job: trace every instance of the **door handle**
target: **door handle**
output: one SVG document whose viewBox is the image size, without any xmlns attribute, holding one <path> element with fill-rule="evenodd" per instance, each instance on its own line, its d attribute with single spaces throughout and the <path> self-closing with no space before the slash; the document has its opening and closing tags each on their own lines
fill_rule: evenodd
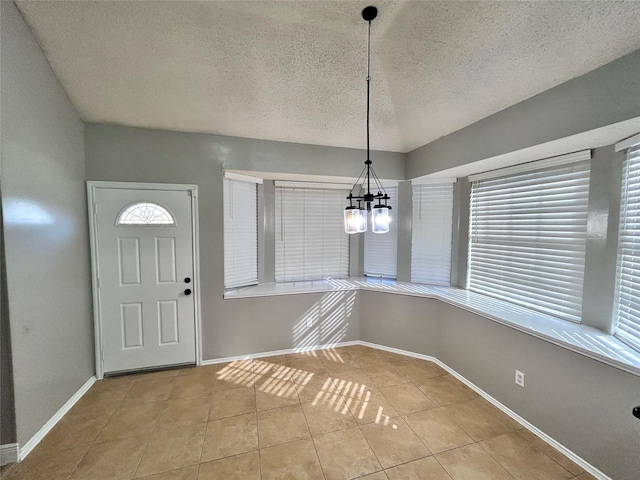
<svg viewBox="0 0 640 480">
<path fill-rule="evenodd" d="M 184 294 L 187 296 L 191 294 L 192 293 L 191 289 L 185 289 Z"/>
<path fill-rule="evenodd" d="M 191 282 L 191 278 L 190 277 L 186 277 L 184 280 L 184 282 L 188 284 L 189 283 Z"/>
</svg>

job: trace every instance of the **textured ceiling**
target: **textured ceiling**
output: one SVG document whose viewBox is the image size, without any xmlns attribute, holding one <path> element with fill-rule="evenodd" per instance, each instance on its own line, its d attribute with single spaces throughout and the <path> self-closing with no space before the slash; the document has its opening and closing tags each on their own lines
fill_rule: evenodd
<svg viewBox="0 0 640 480">
<path fill-rule="evenodd" d="M 372 149 L 407 152 L 640 48 L 640 2 L 570 1 L 530 2 L 388 1 L 204 2 L 109 2 L 21 2 L 17 4 L 36 34 L 52 66 L 81 115 L 87 121 L 303 143 L 361 148 L 365 146 L 366 70 L 366 23 L 360 18 L 360 10 L 369 3 L 378 6 L 379 14 L 372 27 Z"/>
</svg>

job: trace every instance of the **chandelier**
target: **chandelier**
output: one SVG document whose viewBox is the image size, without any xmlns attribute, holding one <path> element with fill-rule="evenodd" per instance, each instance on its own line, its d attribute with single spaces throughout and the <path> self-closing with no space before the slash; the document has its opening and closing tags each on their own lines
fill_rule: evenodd
<svg viewBox="0 0 640 480">
<path fill-rule="evenodd" d="M 367 154 L 364 168 L 351 189 L 347 198 L 349 203 L 344 212 L 344 222 L 345 232 L 349 234 L 367 232 L 368 216 L 371 215 L 371 229 L 373 233 L 388 233 L 391 219 L 390 214 L 391 207 L 387 205 L 389 198 L 374 170 L 370 158 L 370 80 L 371 22 L 377 17 L 377 7 L 369 6 L 362 10 L 362 18 L 368 22 L 367 65 L 367 114 L 366 121 L 367 143 Z M 372 182 L 374 190 L 378 193 L 371 193 Z M 353 205 L 355 200 L 358 206 Z M 354 195 L 355 191 L 359 194 Z"/>
</svg>

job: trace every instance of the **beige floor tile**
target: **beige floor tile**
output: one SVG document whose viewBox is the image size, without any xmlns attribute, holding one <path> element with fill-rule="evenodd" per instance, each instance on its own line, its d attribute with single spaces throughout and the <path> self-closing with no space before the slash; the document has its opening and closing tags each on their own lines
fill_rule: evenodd
<svg viewBox="0 0 640 480">
<path fill-rule="evenodd" d="M 126 384 L 126 389 L 118 388 L 113 388 L 108 390 L 102 389 L 94 389 L 93 387 L 83 395 L 80 399 L 71 409 L 67 415 L 85 415 L 89 414 L 94 416 L 102 414 L 113 414 L 122 402 L 130 386 Z"/>
<path fill-rule="evenodd" d="M 193 425 L 181 426 L 156 431 L 152 436 L 149 444 L 136 473 L 136 477 L 142 477 L 164 472 L 196 464 L 200 461 L 205 432 L 206 424 L 202 423 Z"/>
<path fill-rule="evenodd" d="M 381 471 L 375 473 L 366 475 L 358 478 L 358 480 L 388 480 L 388 478 L 385 472 Z"/>
<path fill-rule="evenodd" d="M 357 423 L 344 401 L 341 397 L 337 397 L 334 403 L 318 402 L 319 403 L 312 402 L 301 404 L 312 436 L 318 435 L 357 426 Z"/>
<path fill-rule="evenodd" d="M 386 387 L 404 384 L 410 381 L 393 366 L 386 366 L 378 369 L 371 369 L 365 370 L 365 372 L 371 380 L 373 386 L 380 389 Z"/>
<path fill-rule="evenodd" d="M 366 389 L 361 387 L 356 391 L 351 391 L 344 395 L 345 402 L 356 420 L 360 425 L 369 423 L 388 424 L 392 418 L 397 417 L 399 414 L 382 394 L 377 389 Z"/>
<path fill-rule="evenodd" d="M 267 363 L 275 365 L 280 365 L 287 366 L 289 362 L 290 354 L 284 354 L 280 355 L 267 356 L 254 359 L 254 366 L 260 365 L 260 362 Z"/>
<path fill-rule="evenodd" d="M 260 461 L 258 451 L 234 456 L 211 462 L 201 464 L 199 469 L 198 480 L 260 480 L 261 476 L 260 471 Z"/>
<path fill-rule="evenodd" d="M 289 367 L 291 370 L 291 374 L 288 381 L 295 383 L 297 385 L 302 385 L 307 383 L 311 379 L 315 376 L 319 376 L 328 375 L 328 373 L 324 367 L 325 366 L 309 369 L 303 369 L 294 367 L 290 365 Z"/>
<path fill-rule="evenodd" d="M 151 380 L 171 378 L 178 376 L 180 373 L 181 369 L 168 369 L 166 370 L 161 370 L 153 372 L 143 373 L 137 373 L 132 375 L 135 382 L 147 381 Z"/>
<path fill-rule="evenodd" d="M 479 445 L 496 460 L 512 475 L 517 479 L 543 478 L 549 480 L 572 478 L 573 475 L 548 456 L 535 449 L 533 445 L 515 432 L 511 432 L 495 438 L 483 441 Z"/>
<path fill-rule="evenodd" d="M 260 447 L 263 448 L 302 439 L 306 439 L 310 437 L 309 430 L 301 405 L 292 405 L 275 409 L 258 412 L 258 431 Z"/>
<path fill-rule="evenodd" d="M 575 477 L 576 480 L 597 480 L 597 478 L 586 472 L 582 474 Z"/>
<path fill-rule="evenodd" d="M 340 393 L 347 394 L 352 391 L 358 391 L 363 387 L 368 389 L 375 388 L 371 380 L 362 369 L 356 369 L 354 370 L 349 370 L 337 372 L 332 372 L 331 376 L 336 387 Z"/>
<path fill-rule="evenodd" d="M 358 369 L 359 365 L 351 354 L 341 349 L 329 349 L 320 351 L 319 358 L 328 372 L 335 372 Z"/>
<path fill-rule="evenodd" d="M 365 356 L 357 357 L 356 361 L 360 369 L 364 370 L 365 372 L 378 370 L 386 368 L 391 365 L 377 353 L 374 354 L 370 354 Z"/>
<path fill-rule="evenodd" d="M 21 462 L 15 465 L 6 472 L 3 470 L 1 479 L 6 480 L 67 480 L 88 451 L 90 447 L 86 446 L 60 450 L 53 450 L 42 448 L 42 443 L 32 451 L 28 457 Z"/>
<path fill-rule="evenodd" d="M 445 452 L 436 456 L 436 458 L 454 480 L 513 480 L 512 476 L 477 444 L 473 444 Z"/>
<path fill-rule="evenodd" d="M 311 360 L 319 360 L 318 350 L 310 350 L 308 351 L 303 351 L 287 354 L 284 355 L 288 364 L 296 361 Z"/>
<path fill-rule="evenodd" d="M 208 395 L 212 393 L 216 380 L 213 375 L 200 373 L 195 373 L 190 375 L 181 375 L 172 380 L 173 385 L 169 397 L 170 399 L 187 397 L 192 396 Z"/>
<path fill-rule="evenodd" d="M 135 379 L 136 375 L 119 375 L 121 376 L 110 377 L 106 377 L 101 380 L 97 380 L 91 388 L 91 390 L 109 391 L 116 392 L 123 392 L 126 394 L 129 388 L 135 383 Z"/>
<path fill-rule="evenodd" d="M 255 389 L 247 387 L 245 388 L 239 388 L 217 392 L 214 392 L 210 397 L 210 403 L 209 420 L 211 420 L 256 412 Z"/>
<path fill-rule="evenodd" d="M 536 450 L 550 457 L 557 462 L 564 468 L 576 476 L 586 473 L 585 470 L 554 448 L 545 442 L 530 431 L 523 428 L 518 431 L 518 435 L 531 443 Z"/>
<path fill-rule="evenodd" d="M 413 384 L 409 383 L 406 384 L 382 388 L 380 391 L 400 415 L 404 415 L 437 407 L 437 405 L 425 395 Z"/>
<path fill-rule="evenodd" d="M 324 480 L 324 476 L 319 462 L 313 442 L 310 440 L 300 440 L 294 442 L 262 449 L 260 452 L 262 480 L 296 479 L 315 480 Z"/>
<path fill-rule="evenodd" d="M 231 417 L 213 421 L 208 423 L 205 438 L 201 461 L 206 462 L 251 451 L 258 449 L 257 420 L 256 413 Z"/>
<path fill-rule="evenodd" d="M 230 363 L 206 366 L 202 368 L 209 369 L 207 372 L 212 372 L 213 381 L 212 390 L 215 391 L 229 390 L 241 387 L 253 387 L 256 376 L 254 373 L 254 360 L 238 360 Z"/>
<path fill-rule="evenodd" d="M 388 469 L 385 472 L 390 480 L 415 480 L 419 479 L 432 480 L 451 480 L 451 478 L 446 472 L 440 464 L 436 461 L 434 457 L 428 457 Z"/>
<path fill-rule="evenodd" d="M 144 403 L 149 403 L 167 400 L 173 387 L 174 377 L 164 378 L 163 377 L 141 381 L 136 381 L 129 390 L 123 401 L 123 405 L 128 405 Z"/>
<path fill-rule="evenodd" d="M 387 425 L 382 425 L 373 423 L 361 426 L 361 430 L 378 459 L 384 469 L 431 455 L 429 451 L 403 420 L 400 416 L 393 419 L 391 423 Z"/>
<path fill-rule="evenodd" d="M 103 414 L 96 416 L 89 414 L 84 415 L 64 416 L 58 423 L 45 437 L 41 443 L 42 448 L 63 449 L 93 444 L 109 419 L 111 414 Z"/>
<path fill-rule="evenodd" d="M 503 415 L 485 400 L 480 397 L 472 400 L 446 405 L 440 408 L 445 412 L 470 436 L 476 441 L 484 440 L 495 437 L 513 430 L 511 424 L 507 424 L 502 421 Z"/>
<path fill-rule="evenodd" d="M 205 422 L 208 421 L 211 398 L 208 394 L 201 396 L 194 396 L 172 399 L 166 401 L 166 406 L 158 422 L 158 428 L 165 428 L 180 425 L 186 425 Z"/>
<path fill-rule="evenodd" d="M 265 357 L 254 359 L 253 364 L 253 373 L 259 378 L 268 378 L 273 377 L 282 380 L 287 380 L 289 375 L 288 360 L 284 354 L 279 356 Z"/>
<path fill-rule="evenodd" d="M 327 480 L 355 478 L 381 470 L 381 466 L 359 428 L 347 429 L 318 436 L 313 438 L 321 465 Z"/>
<path fill-rule="evenodd" d="M 395 367 L 398 371 L 410 380 L 418 380 L 440 376 L 447 374 L 447 372 L 436 364 L 428 361 L 413 358 L 409 358 L 404 364 L 400 364 Z"/>
<path fill-rule="evenodd" d="M 472 399 L 478 396 L 475 392 L 451 375 L 446 375 L 418 380 L 414 382 L 420 390 L 438 405 L 443 405 Z"/>
<path fill-rule="evenodd" d="M 340 348 L 354 357 L 371 354 L 380 351 L 370 347 L 362 345 L 349 345 L 351 346 L 340 347 Z"/>
<path fill-rule="evenodd" d="M 84 457 L 71 477 L 71 480 L 130 480 L 134 474 L 147 445 L 147 441 L 141 441 L 142 437 L 133 437 L 124 439 L 115 440 L 102 443 L 92 446 Z"/>
<path fill-rule="evenodd" d="M 256 406 L 258 411 L 266 410 L 300 403 L 297 391 L 297 386 L 294 382 L 269 379 L 263 383 L 256 386 Z"/>
<path fill-rule="evenodd" d="M 160 402 L 126 406 L 118 409 L 111 417 L 98 436 L 96 442 L 100 442 L 137 436 L 149 436 L 154 430 L 167 402 Z"/>
<path fill-rule="evenodd" d="M 414 413 L 404 417 L 405 420 L 416 434 L 422 440 L 432 453 L 438 453 L 458 447 L 473 443 L 473 439 L 466 434 L 446 413 L 439 409 L 432 409 Z"/>
<path fill-rule="evenodd" d="M 189 467 L 183 468 L 167 472 L 146 477 L 144 477 L 144 480 L 197 480 L 198 471 L 199 467 L 196 465 Z"/>
<path fill-rule="evenodd" d="M 413 359 L 407 356 L 391 352 L 385 351 L 379 351 L 378 356 L 385 361 L 390 364 L 394 366 L 403 365 Z"/>
<path fill-rule="evenodd" d="M 289 358 L 288 366 L 294 369 L 310 373 L 327 373 L 326 368 L 320 359 L 316 357 L 309 357 L 305 358 Z"/>
<path fill-rule="evenodd" d="M 304 403 L 307 402 L 331 402 L 335 397 L 340 395 L 331 377 L 326 374 L 314 374 L 314 375 L 306 379 L 306 381 L 297 383 L 297 391 L 300 401 Z"/>
</svg>

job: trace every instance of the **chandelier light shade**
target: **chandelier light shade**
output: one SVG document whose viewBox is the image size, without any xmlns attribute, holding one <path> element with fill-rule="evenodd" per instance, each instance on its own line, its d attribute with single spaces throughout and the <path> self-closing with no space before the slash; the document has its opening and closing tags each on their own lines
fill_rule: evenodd
<svg viewBox="0 0 640 480">
<path fill-rule="evenodd" d="M 371 22 L 377 17 L 377 7 L 369 6 L 362 10 L 362 17 L 368 24 L 367 61 L 367 113 L 366 120 L 367 154 L 364 168 L 348 195 L 349 204 L 344 211 L 344 222 L 345 232 L 349 234 L 367 232 L 367 220 L 370 215 L 371 221 L 371 228 L 373 233 L 388 233 L 391 220 L 390 212 L 391 208 L 388 204 L 389 197 L 374 171 L 370 157 L 370 80 Z M 377 193 L 371 193 L 372 186 Z M 372 207 L 373 201 L 378 203 Z M 358 206 L 353 205 L 355 200 Z"/>
<path fill-rule="evenodd" d="M 344 212 L 345 231 L 350 234 L 357 233 L 361 233 L 367 231 L 367 211 L 361 208 L 355 207 L 347 207 Z"/>
</svg>

